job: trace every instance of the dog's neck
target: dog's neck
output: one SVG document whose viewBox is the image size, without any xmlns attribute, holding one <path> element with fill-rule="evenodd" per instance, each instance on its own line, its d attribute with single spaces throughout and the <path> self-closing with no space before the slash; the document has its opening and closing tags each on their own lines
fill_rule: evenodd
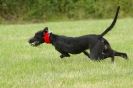
<svg viewBox="0 0 133 88">
<path fill-rule="evenodd" d="M 44 34 L 43 39 L 45 43 L 49 44 L 53 44 L 56 40 L 56 39 L 58 36 L 57 35 L 52 33 L 47 32 L 45 33 Z"/>
<path fill-rule="evenodd" d="M 53 46 L 59 36 L 55 34 L 51 33 L 50 34 L 51 43 Z"/>
<path fill-rule="evenodd" d="M 51 42 L 51 37 L 50 39 L 51 34 L 47 32 L 45 32 L 43 38 L 43 39 L 45 43 L 50 44 Z"/>
</svg>

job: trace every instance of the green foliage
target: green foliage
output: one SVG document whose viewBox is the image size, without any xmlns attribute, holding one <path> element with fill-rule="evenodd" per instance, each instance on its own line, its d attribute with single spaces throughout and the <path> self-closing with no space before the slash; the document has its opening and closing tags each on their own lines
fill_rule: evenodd
<svg viewBox="0 0 133 88">
<path fill-rule="evenodd" d="M 70 19 L 78 19 L 95 18 L 107 18 L 112 17 L 112 16 L 114 13 L 117 6 L 119 5 L 122 7 L 121 11 L 121 15 L 122 17 L 129 16 L 133 16 L 133 0 L 96 0 L 0 0 L 0 18 L 4 20 L 11 21 L 36 21 L 34 22 L 43 21 L 57 19 L 59 20 L 63 18 Z"/>
</svg>

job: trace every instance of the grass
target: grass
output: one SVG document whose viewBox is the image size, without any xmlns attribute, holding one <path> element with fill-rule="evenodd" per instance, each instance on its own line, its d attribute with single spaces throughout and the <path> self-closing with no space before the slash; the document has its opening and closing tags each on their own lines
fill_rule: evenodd
<svg viewBox="0 0 133 88">
<path fill-rule="evenodd" d="M 0 87 L 3 88 L 132 88 L 133 84 L 133 61 L 132 57 L 133 47 L 133 24 L 132 26 L 133 18 L 128 18 L 124 19 L 119 19 L 115 27 L 112 31 L 105 36 L 106 39 L 108 39 L 114 49 L 127 53 L 129 57 L 128 61 L 118 57 L 116 57 L 114 65 L 109 58 L 100 62 L 95 62 L 88 59 L 85 55 L 81 54 L 77 55 L 73 55 L 69 58 L 61 59 L 59 57 L 60 54 L 56 51 L 52 45 L 44 44 L 36 48 L 30 46 L 27 42 L 28 39 L 33 36 L 35 32 L 42 29 L 46 26 L 54 33 L 62 35 L 71 36 L 78 36 L 88 34 L 98 34 L 104 31 L 110 24 L 112 20 L 89 20 L 69 22 L 54 22 L 35 24 L 25 24 L 19 25 L 21 24 L 13 25 L 0 25 Z"/>
</svg>

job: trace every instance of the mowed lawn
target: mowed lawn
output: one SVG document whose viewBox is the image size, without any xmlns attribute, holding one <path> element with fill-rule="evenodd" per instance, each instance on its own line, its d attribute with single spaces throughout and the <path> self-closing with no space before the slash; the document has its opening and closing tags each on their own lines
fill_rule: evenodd
<svg viewBox="0 0 133 88">
<path fill-rule="evenodd" d="M 40 30 L 47 26 L 48 26 L 51 31 L 56 34 L 70 36 L 79 36 L 89 34 L 99 34 L 105 30 L 111 23 L 113 19 L 105 20 L 91 20 L 67 22 L 52 22 L 36 24 L 8 25 L 0 25 L 0 88 L 132 88 L 133 86 L 133 49 L 133 18 L 127 18 L 125 19 L 119 19 L 116 25 L 105 37 L 110 43 L 113 49 L 118 51 L 125 52 L 129 55 L 129 59 L 127 62 L 125 59 L 118 57 L 115 58 L 115 62 L 116 63 L 112 64 L 110 58 L 108 58 L 100 62 L 92 61 L 83 54 L 73 55 L 69 58 L 60 59 L 59 54 L 52 45 L 48 44 L 43 44 L 38 47 L 33 47 L 28 44 L 28 39 L 33 36 L 35 32 Z"/>
</svg>

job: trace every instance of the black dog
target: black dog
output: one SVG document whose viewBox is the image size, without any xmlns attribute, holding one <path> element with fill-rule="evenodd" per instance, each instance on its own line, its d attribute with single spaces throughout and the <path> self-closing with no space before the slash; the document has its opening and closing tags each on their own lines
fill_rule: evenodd
<svg viewBox="0 0 133 88">
<path fill-rule="evenodd" d="M 83 53 L 91 59 L 94 60 L 101 60 L 109 57 L 113 58 L 111 59 L 114 63 L 114 56 L 118 56 L 122 57 L 126 59 L 128 58 L 126 53 L 124 53 L 118 52 L 113 50 L 108 42 L 105 38 L 102 37 L 106 34 L 112 29 L 116 22 L 118 15 L 120 7 L 118 7 L 117 10 L 115 17 L 112 23 L 104 32 L 99 35 L 92 34 L 90 35 L 86 35 L 78 37 L 70 37 L 62 36 L 51 33 L 48 32 L 48 27 L 44 28 L 45 29 L 40 31 L 36 33 L 35 32 L 35 36 L 29 40 L 29 43 L 34 46 L 37 46 L 43 43 L 50 43 L 54 46 L 57 51 L 61 53 L 60 57 L 62 58 L 65 57 L 70 57 L 69 53 L 70 54 L 78 54 L 83 52 Z M 90 55 L 87 51 L 87 49 L 90 49 Z"/>
</svg>

